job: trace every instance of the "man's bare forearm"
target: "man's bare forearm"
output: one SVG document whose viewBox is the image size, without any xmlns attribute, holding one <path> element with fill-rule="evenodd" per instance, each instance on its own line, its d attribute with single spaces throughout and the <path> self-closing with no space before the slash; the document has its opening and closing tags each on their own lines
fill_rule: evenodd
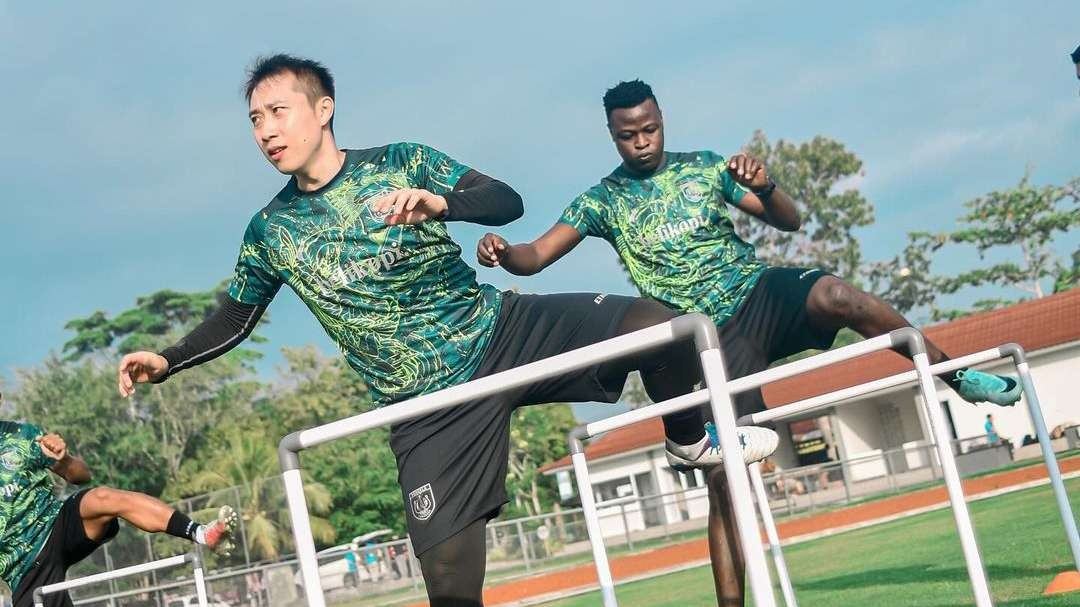
<svg viewBox="0 0 1080 607">
<path fill-rule="evenodd" d="M 500 261 L 500 265 L 507 271 L 514 275 L 525 276 L 533 275 L 543 269 L 539 254 L 534 245 L 530 243 L 523 243 L 510 246 L 504 258 Z"/>
<path fill-rule="evenodd" d="M 52 470 L 62 477 L 70 483 L 80 485 L 89 482 L 92 477 L 91 471 L 85 461 L 80 458 L 68 455 L 61 459 Z"/>
<path fill-rule="evenodd" d="M 801 219 L 795 202 L 787 193 L 777 186 L 771 194 L 763 199 L 762 203 L 767 223 L 783 231 L 797 231 L 801 226 Z"/>
</svg>

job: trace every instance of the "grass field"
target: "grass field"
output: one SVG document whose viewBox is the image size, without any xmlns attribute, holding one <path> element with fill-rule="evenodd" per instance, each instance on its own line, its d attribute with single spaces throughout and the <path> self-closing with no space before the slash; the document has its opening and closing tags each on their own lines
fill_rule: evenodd
<svg viewBox="0 0 1080 607">
<path fill-rule="evenodd" d="M 951 512 L 947 509 L 788 547 L 784 550 L 799 603 L 806 606 L 947 607 L 972 604 L 973 600 Z M 1003 607 L 1025 606 L 1052 607 L 1080 604 L 1080 592 L 1043 598 L 1040 593 L 1056 572 L 1069 568 L 1069 553 L 1050 488 L 1046 486 L 975 502 L 970 505 L 996 605 Z M 621 607 L 679 607 L 717 604 L 708 569 L 698 568 L 616 587 Z M 599 594 L 593 593 L 544 604 L 548 607 L 591 607 L 599 604 Z M 1080 504 L 1080 478 L 1067 483 L 1073 505 Z"/>
</svg>

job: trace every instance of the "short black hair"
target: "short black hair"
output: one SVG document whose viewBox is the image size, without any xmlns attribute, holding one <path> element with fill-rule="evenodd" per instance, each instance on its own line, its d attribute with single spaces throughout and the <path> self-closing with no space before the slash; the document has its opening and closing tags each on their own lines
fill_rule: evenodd
<svg viewBox="0 0 1080 607">
<path fill-rule="evenodd" d="M 1070 55 L 1072 60 L 1074 64 L 1080 64 L 1080 45 Z"/>
<path fill-rule="evenodd" d="M 245 83 L 245 100 L 249 101 L 255 88 L 266 79 L 286 73 L 292 73 L 301 83 L 305 94 L 313 106 L 321 97 L 328 97 L 335 100 L 335 90 L 334 79 L 328 68 L 317 61 L 282 53 L 257 57 L 248 71 L 248 77 Z M 329 125 L 333 131 L 333 116 Z"/>
<path fill-rule="evenodd" d="M 629 81 L 623 81 L 606 91 L 603 100 L 606 115 L 609 119 L 611 114 L 615 109 L 621 109 L 634 107 L 650 99 L 658 103 L 650 86 L 639 79 Z"/>
</svg>

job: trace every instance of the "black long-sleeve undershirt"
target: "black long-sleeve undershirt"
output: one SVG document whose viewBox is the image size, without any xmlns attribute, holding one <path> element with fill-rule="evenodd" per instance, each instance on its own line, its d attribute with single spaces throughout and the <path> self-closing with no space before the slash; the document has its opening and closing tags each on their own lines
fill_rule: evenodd
<svg viewBox="0 0 1080 607">
<path fill-rule="evenodd" d="M 159 353 L 170 363 L 167 372 L 154 383 L 161 383 L 179 371 L 205 363 L 226 353 L 248 337 L 265 311 L 267 307 L 241 303 L 227 296 L 221 306 L 181 340 Z M 520 195 L 506 184 L 474 170 L 470 170 L 460 178 L 453 191 L 444 195 L 447 201 L 447 211 L 441 219 L 445 221 L 464 221 L 485 225 L 503 225 L 521 217 L 523 213 L 523 204 Z"/>
<path fill-rule="evenodd" d="M 470 170 L 460 178 L 453 191 L 444 194 L 447 204 L 447 211 L 442 218 L 445 221 L 462 221 L 491 226 L 504 225 L 523 216 L 523 204 L 521 196 L 508 185 L 474 170 Z"/>
<path fill-rule="evenodd" d="M 170 363 L 167 372 L 153 383 L 160 383 L 181 370 L 207 362 L 224 354 L 242 342 L 248 337 L 265 311 L 267 307 L 242 303 L 226 296 L 221 306 L 177 343 L 159 353 Z"/>
</svg>

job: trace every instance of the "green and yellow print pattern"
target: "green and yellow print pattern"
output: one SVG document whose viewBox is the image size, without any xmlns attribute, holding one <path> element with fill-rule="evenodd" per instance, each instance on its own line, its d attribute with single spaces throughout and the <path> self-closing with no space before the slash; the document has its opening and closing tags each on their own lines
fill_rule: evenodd
<svg viewBox="0 0 1080 607">
<path fill-rule="evenodd" d="M 583 236 L 597 236 L 605 239 L 616 249 L 632 280 L 643 295 L 662 301 L 679 310 L 706 313 L 718 326 L 732 316 L 752 289 L 766 266 L 756 258 L 753 246 L 740 239 L 735 232 L 728 204 L 738 204 L 744 191 L 727 172 L 725 158 L 712 152 L 667 153 L 664 166 L 648 178 L 634 178 L 621 167 L 573 201 L 559 220 L 573 227 Z"/>
<path fill-rule="evenodd" d="M 31 566 L 34 558 L 48 538 L 62 503 L 53 493 L 53 486 L 48 470 L 56 461 L 43 454 L 36 440 L 45 433 L 36 426 L 9 421 L 0 421 L 0 492 L 2 496 L 0 503 L 0 576 L 13 591 Z"/>
<path fill-rule="evenodd" d="M 319 192 L 303 193 L 290 184 L 249 223 L 229 295 L 242 303 L 266 305 L 282 284 L 288 284 L 315 315 L 352 367 L 364 378 L 377 404 L 385 404 L 467 381 L 478 366 L 494 328 L 501 299 L 495 287 L 477 284 L 474 271 L 461 259 L 459 246 L 451 239 L 443 222 L 431 221 L 412 226 L 390 226 L 370 206 L 383 195 L 402 188 L 421 188 L 440 194 L 448 192 L 469 169 L 437 151 L 419 144 L 401 143 L 373 149 L 349 151 L 340 174 Z"/>
</svg>

